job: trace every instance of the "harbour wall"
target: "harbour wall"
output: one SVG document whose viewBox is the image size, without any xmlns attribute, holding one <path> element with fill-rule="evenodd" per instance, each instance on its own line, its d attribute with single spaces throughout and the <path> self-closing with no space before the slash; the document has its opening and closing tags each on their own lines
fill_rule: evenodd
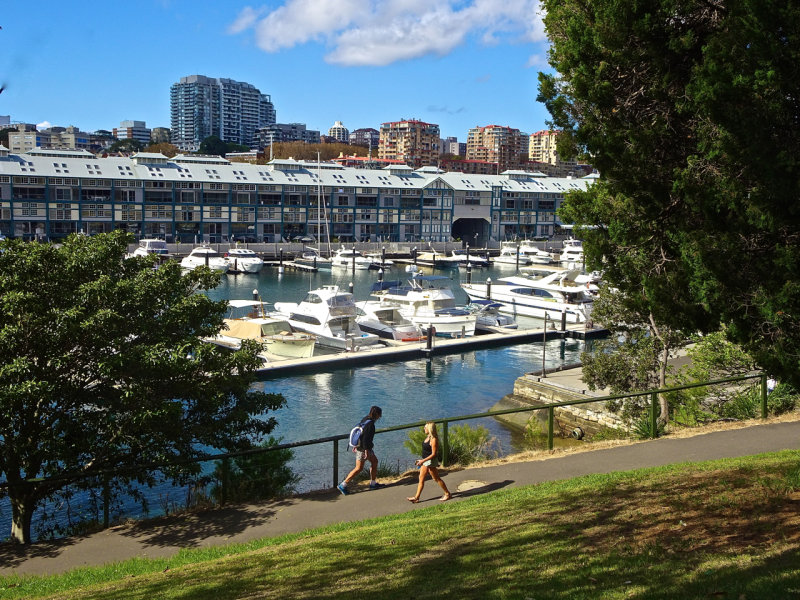
<svg viewBox="0 0 800 600">
<path fill-rule="evenodd" d="M 586 399 L 593 396 L 600 397 L 605 395 L 605 391 L 593 392 L 582 386 L 580 365 L 568 365 L 558 370 L 525 374 L 515 381 L 513 392 L 503 397 L 492 409 L 496 410 L 534 406 L 547 406 L 552 404 Z M 555 435 L 569 436 L 578 429 L 583 437 L 590 438 L 602 429 L 611 428 L 625 428 L 623 421 L 618 415 L 607 410 L 603 399 L 596 402 L 586 403 L 574 406 L 560 407 L 554 409 L 554 431 Z M 547 422 L 547 410 L 516 413 L 496 417 L 509 426 L 523 430 L 530 417 L 534 414 L 546 432 Z"/>
</svg>

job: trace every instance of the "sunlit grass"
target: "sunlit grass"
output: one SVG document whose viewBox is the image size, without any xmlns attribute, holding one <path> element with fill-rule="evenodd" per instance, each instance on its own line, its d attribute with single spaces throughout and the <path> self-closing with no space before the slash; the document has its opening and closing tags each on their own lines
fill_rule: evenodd
<svg viewBox="0 0 800 600">
<path fill-rule="evenodd" d="M 762 456 L 592 476 L 489 493 L 412 512 L 231 546 L 183 551 L 168 559 L 136 560 L 49 577 L 0 577 L 0 598 L 186 599 L 291 598 L 570 598 L 780 598 L 800 596 L 800 498 L 795 490 L 800 451 L 788 451 Z"/>
</svg>

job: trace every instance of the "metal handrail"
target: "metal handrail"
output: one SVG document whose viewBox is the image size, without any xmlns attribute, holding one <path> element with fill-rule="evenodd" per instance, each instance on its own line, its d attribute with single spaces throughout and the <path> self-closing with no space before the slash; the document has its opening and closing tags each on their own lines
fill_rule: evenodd
<svg viewBox="0 0 800 600">
<path fill-rule="evenodd" d="M 448 466 L 449 450 L 449 423 L 526 412 L 548 410 L 548 450 L 553 450 L 554 428 L 554 413 L 556 408 L 646 396 L 650 396 L 650 438 L 657 438 L 657 398 L 659 394 L 759 378 L 761 379 L 761 419 L 767 418 L 767 376 L 763 373 L 756 373 L 645 391 L 586 398 L 552 403 L 545 405 L 493 410 L 477 413 L 444 418 L 427 419 L 390 427 L 376 429 L 375 435 L 420 427 L 431 421 L 442 424 L 442 466 Z M 103 479 L 104 499 L 108 497 L 109 478 L 125 474 L 157 470 L 164 468 L 216 460 L 223 461 L 223 473 L 227 471 L 230 459 L 273 451 L 327 443 L 333 443 L 332 480 L 332 487 L 336 486 L 339 481 L 338 469 L 339 441 L 349 439 L 346 433 L 321 438 L 277 444 L 266 448 L 255 448 L 241 451 L 204 455 L 188 459 L 143 465 L 133 468 L 100 470 L 87 474 L 66 473 L 50 477 L 29 479 L 17 485 L 26 485 L 56 481 L 77 481 L 83 479 Z M 104 526 L 108 527 L 108 504 L 104 508 Z M 0 481 L 0 491 L 16 485 Z M 223 502 L 225 495 L 223 490 Z"/>
</svg>

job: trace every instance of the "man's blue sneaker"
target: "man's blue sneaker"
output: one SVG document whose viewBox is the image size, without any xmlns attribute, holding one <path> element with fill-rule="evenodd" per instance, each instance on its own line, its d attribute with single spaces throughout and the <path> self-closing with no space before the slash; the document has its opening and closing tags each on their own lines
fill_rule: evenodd
<svg viewBox="0 0 800 600">
<path fill-rule="evenodd" d="M 385 484 L 377 483 L 379 482 L 373 482 L 375 483 L 370 483 L 369 486 L 370 490 L 373 490 L 382 488 L 386 487 Z"/>
<path fill-rule="evenodd" d="M 337 488 L 340 492 L 340 493 L 344 495 L 348 495 L 348 491 L 344 483 L 339 483 L 341 484 L 338 484 Z"/>
</svg>

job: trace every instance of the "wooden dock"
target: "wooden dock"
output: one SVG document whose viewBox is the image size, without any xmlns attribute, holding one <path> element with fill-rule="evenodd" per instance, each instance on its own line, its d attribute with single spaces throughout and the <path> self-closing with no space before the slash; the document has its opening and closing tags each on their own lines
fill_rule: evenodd
<svg viewBox="0 0 800 600">
<path fill-rule="evenodd" d="M 427 341 L 394 343 L 389 345 L 377 344 L 373 347 L 354 351 L 323 355 L 302 359 L 290 359 L 268 363 L 258 370 L 259 377 L 266 379 L 288 375 L 319 372 L 365 365 L 431 358 L 438 355 L 454 354 L 486 348 L 491 348 L 542 341 L 545 331 L 540 330 L 509 330 L 505 332 L 465 337 L 456 339 L 440 338 L 433 338 L 431 349 L 427 345 Z M 603 329 L 586 330 L 583 324 L 567 325 L 566 331 L 547 329 L 547 340 L 571 338 L 576 339 L 590 339 L 608 336 L 608 331 Z"/>
</svg>

